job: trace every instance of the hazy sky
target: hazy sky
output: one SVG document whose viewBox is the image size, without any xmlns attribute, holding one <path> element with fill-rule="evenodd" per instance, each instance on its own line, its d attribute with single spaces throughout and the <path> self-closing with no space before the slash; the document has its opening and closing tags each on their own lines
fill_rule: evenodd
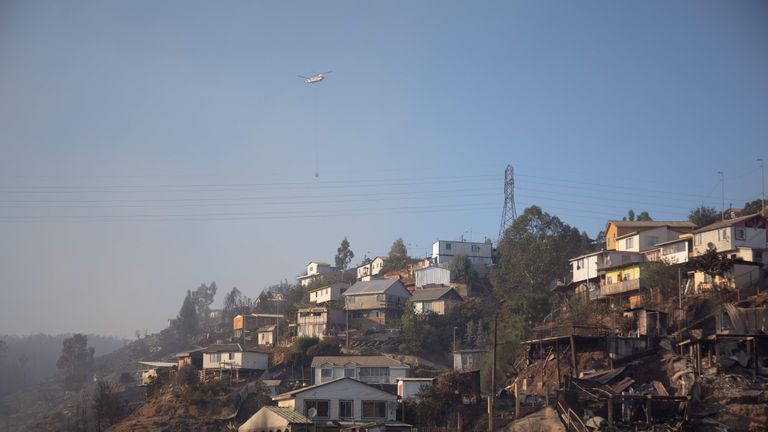
<svg viewBox="0 0 768 432">
<path fill-rule="evenodd" d="M 599 2 L 293 1 L 0 1 L 0 333 L 81 331 L 128 336 L 136 329 L 160 330 L 178 312 L 184 293 L 203 282 L 216 281 L 221 294 L 235 285 L 251 297 L 281 279 L 293 280 L 309 260 L 332 260 L 341 238 L 347 236 L 358 261 L 365 255 L 385 254 L 394 239 L 403 236 L 412 255 L 423 255 L 435 239 L 497 237 L 502 201 L 503 171 L 507 162 L 515 166 L 517 209 L 536 204 L 594 236 L 609 218 L 620 218 L 630 208 L 649 211 L 655 219 L 682 219 L 700 202 L 720 208 L 719 170 L 725 171 L 726 205 L 740 206 L 761 192 L 757 156 L 768 158 L 768 5 L 763 1 L 603 1 Z M 310 87 L 295 76 L 333 70 L 323 83 Z"/>
</svg>

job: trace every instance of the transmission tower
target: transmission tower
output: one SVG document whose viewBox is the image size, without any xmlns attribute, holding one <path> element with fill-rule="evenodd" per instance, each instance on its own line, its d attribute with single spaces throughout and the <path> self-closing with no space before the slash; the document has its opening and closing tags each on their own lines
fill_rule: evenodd
<svg viewBox="0 0 768 432">
<path fill-rule="evenodd" d="M 513 167 L 508 164 L 505 170 L 504 191 L 504 206 L 502 212 L 499 234 L 498 240 L 499 244 L 503 237 L 504 231 L 510 226 L 517 216 L 516 211 L 514 197 L 514 178 Z"/>
</svg>

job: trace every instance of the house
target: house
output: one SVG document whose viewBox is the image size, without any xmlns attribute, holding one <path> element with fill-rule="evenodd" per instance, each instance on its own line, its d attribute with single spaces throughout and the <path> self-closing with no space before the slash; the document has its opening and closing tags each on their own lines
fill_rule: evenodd
<svg viewBox="0 0 768 432">
<path fill-rule="evenodd" d="M 316 262 L 314 261 L 307 264 L 307 268 L 305 273 L 297 277 L 297 279 L 302 287 L 307 287 L 314 281 L 323 276 L 321 275 L 334 273 L 337 270 L 328 263 L 320 262 Z"/>
<path fill-rule="evenodd" d="M 261 327 L 257 329 L 257 340 L 259 345 L 266 345 L 273 346 L 277 343 L 278 339 L 278 329 L 279 329 L 277 325 L 272 325 Z"/>
<path fill-rule="evenodd" d="M 600 291 L 600 297 L 604 297 L 619 296 L 624 297 L 635 293 L 639 291 L 641 287 L 641 271 L 642 267 L 640 263 L 632 263 L 634 264 L 624 265 L 606 269 L 604 279 L 601 280 Z"/>
<path fill-rule="evenodd" d="M 259 328 L 271 325 L 279 325 L 279 322 L 284 319 L 284 315 L 276 314 L 255 313 L 248 315 L 238 315 L 234 317 L 233 322 L 234 337 L 238 339 L 250 340 L 256 336 L 256 332 Z"/>
<path fill-rule="evenodd" d="M 664 312 L 638 307 L 640 308 L 634 308 L 624 312 L 623 316 L 632 320 L 632 331 L 636 337 L 645 336 L 665 336 L 668 323 L 668 314 Z"/>
<path fill-rule="evenodd" d="M 174 375 L 177 369 L 177 363 L 167 362 L 138 361 L 144 367 L 140 372 L 140 386 L 149 386 L 167 379 Z"/>
<path fill-rule="evenodd" d="M 713 248 L 722 253 L 727 253 L 734 258 L 741 258 L 747 261 L 768 265 L 768 218 L 759 214 L 753 214 L 738 218 L 722 221 L 701 228 L 693 232 L 693 256 L 699 256 L 705 254 L 708 250 Z"/>
<path fill-rule="evenodd" d="M 322 383 L 344 377 L 353 378 L 359 381 L 370 384 L 394 384 L 396 379 L 405 377 L 409 366 L 405 364 L 386 356 L 378 355 L 371 356 L 353 355 L 351 356 L 315 356 L 311 364 L 314 383 Z"/>
<path fill-rule="evenodd" d="M 587 295 L 589 299 L 597 299 L 600 295 L 599 286 L 605 283 L 606 271 L 612 268 L 642 262 L 643 257 L 639 253 L 623 251 L 608 251 L 605 250 L 582 255 L 571 259 L 569 261 L 571 273 L 571 281 L 562 287 L 564 291 Z"/>
<path fill-rule="evenodd" d="M 343 293 L 349 288 L 349 284 L 345 283 L 335 283 L 330 285 L 322 287 L 309 291 L 309 301 L 312 303 L 323 303 L 340 300 Z"/>
<path fill-rule="evenodd" d="M 491 243 L 479 242 L 453 241 L 439 240 L 433 243 L 431 260 L 435 264 L 442 264 L 447 265 L 451 263 L 455 255 L 460 254 L 467 256 L 470 261 L 481 274 L 485 274 L 486 269 L 492 265 L 492 247 Z"/>
<path fill-rule="evenodd" d="M 282 380 L 278 379 L 262 379 L 261 381 L 264 388 L 266 394 L 270 396 L 270 397 L 279 394 L 279 390 L 282 385 Z"/>
<path fill-rule="evenodd" d="M 453 366 L 455 370 L 466 371 L 477 370 L 481 368 L 481 365 L 484 359 L 487 354 L 487 350 L 483 349 L 465 349 L 463 350 L 457 350 L 453 352 Z"/>
<path fill-rule="evenodd" d="M 462 297 L 452 288 L 446 286 L 441 288 L 432 288 L 418 289 L 414 291 L 409 301 L 413 306 L 415 312 L 420 314 L 433 313 L 440 315 L 447 315 L 453 307 L 459 304 L 463 301 Z"/>
<path fill-rule="evenodd" d="M 358 267 L 357 268 L 357 279 L 361 280 L 365 277 L 375 276 L 380 274 L 383 270 L 384 264 L 387 258 L 386 256 L 378 256 L 369 262 Z"/>
<path fill-rule="evenodd" d="M 346 309 L 349 314 L 350 327 L 358 328 L 373 327 L 383 327 L 398 319 L 402 314 L 407 301 L 411 296 L 400 280 L 371 280 L 357 282 L 343 294 Z"/>
<path fill-rule="evenodd" d="M 314 337 L 323 338 L 329 336 L 335 335 L 346 328 L 346 312 L 333 304 L 329 303 L 325 304 L 301 308 L 297 309 L 297 337 Z"/>
<path fill-rule="evenodd" d="M 314 423 L 310 419 L 291 408 L 271 406 L 264 406 L 238 428 L 238 432 L 314 432 Z"/>
<path fill-rule="evenodd" d="M 620 237 L 625 240 L 625 250 L 640 251 L 634 249 L 639 248 L 641 242 L 633 240 L 630 241 L 630 247 L 626 249 L 626 240 L 625 236 L 632 233 L 636 234 L 650 230 L 659 230 L 654 233 L 646 234 L 643 239 L 646 245 L 651 242 L 652 238 L 649 241 L 649 237 L 660 237 L 656 243 L 671 240 L 680 234 L 689 233 L 695 229 L 696 225 L 687 221 L 631 221 L 609 220 L 605 227 L 606 250 L 617 250 L 617 241 Z M 667 230 L 678 234 L 677 235 L 666 233 Z"/>
<path fill-rule="evenodd" d="M 189 350 L 177 353 L 176 356 L 178 365 L 178 369 L 185 367 L 191 367 L 197 370 L 203 369 L 203 352 L 206 348 L 197 348 L 195 349 Z"/>
<path fill-rule="evenodd" d="M 397 378 L 397 394 L 402 400 L 416 397 L 416 395 L 422 391 L 424 387 L 432 385 L 436 378 Z"/>
<path fill-rule="evenodd" d="M 273 400 L 277 402 L 279 407 L 292 409 L 312 419 L 318 428 L 335 428 L 337 431 L 339 427 L 354 423 L 381 422 L 386 430 L 405 430 L 410 431 L 410 426 L 395 422 L 398 405 L 396 395 L 348 377 L 342 377 L 333 380 L 295 390 L 275 396 Z"/>
<path fill-rule="evenodd" d="M 692 235 L 684 235 L 683 237 L 666 242 L 660 243 L 657 245 L 658 255 L 658 260 L 670 264 L 680 264 L 688 262 L 692 253 L 692 245 L 693 239 Z M 647 259 L 650 257 L 646 257 L 646 261 L 656 261 L 653 259 Z"/>
<path fill-rule="evenodd" d="M 449 269 L 436 266 L 432 266 L 420 269 L 415 271 L 415 288 L 417 289 L 436 287 L 450 287 L 455 275 Z"/>
<path fill-rule="evenodd" d="M 250 375 L 257 371 L 262 371 L 268 369 L 269 363 L 269 352 L 255 348 L 246 348 L 242 345 L 238 343 L 231 343 L 227 344 L 219 344 L 211 345 L 203 351 L 203 368 L 206 373 L 212 373 L 226 371 L 234 372 L 236 379 L 243 373 Z"/>
</svg>

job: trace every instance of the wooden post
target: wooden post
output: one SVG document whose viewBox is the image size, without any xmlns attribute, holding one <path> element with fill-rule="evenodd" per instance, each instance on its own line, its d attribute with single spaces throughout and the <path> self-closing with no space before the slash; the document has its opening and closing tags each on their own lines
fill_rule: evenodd
<svg viewBox="0 0 768 432">
<path fill-rule="evenodd" d="M 609 432 L 613 432 L 614 428 L 614 411 L 613 396 L 609 395 L 608 399 L 607 414 L 608 430 Z"/>
<path fill-rule="evenodd" d="M 520 405 L 519 390 L 519 386 L 517 380 L 514 385 L 515 403 L 515 419 L 518 419 L 520 416 Z"/>
<path fill-rule="evenodd" d="M 550 398 L 549 385 L 548 382 L 545 386 L 545 406 L 549 406 L 550 404 Z"/>
<path fill-rule="evenodd" d="M 573 334 L 573 330 L 571 330 L 570 340 L 571 350 L 572 372 L 572 376 L 578 378 L 578 369 L 576 353 L 575 339 Z"/>
<path fill-rule="evenodd" d="M 558 388 L 562 387 L 561 386 L 561 380 L 560 361 L 560 357 L 559 342 L 560 341 L 556 340 L 555 352 L 556 356 L 556 364 L 557 378 Z"/>
<path fill-rule="evenodd" d="M 652 399 L 651 395 L 647 395 L 646 398 L 646 410 L 645 408 L 646 414 L 646 420 L 648 425 L 650 426 L 652 422 Z"/>
<path fill-rule="evenodd" d="M 488 424 L 489 432 L 494 432 L 493 425 L 493 406 L 492 408 L 493 401 L 491 396 L 489 395 L 487 399 L 488 420 Z"/>
<path fill-rule="evenodd" d="M 463 424 L 461 409 L 457 410 L 457 432 L 462 432 Z"/>
</svg>

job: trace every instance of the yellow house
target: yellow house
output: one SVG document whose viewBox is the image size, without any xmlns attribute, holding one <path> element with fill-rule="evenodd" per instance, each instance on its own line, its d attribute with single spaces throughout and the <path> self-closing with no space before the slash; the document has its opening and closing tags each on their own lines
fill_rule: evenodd
<svg viewBox="0 0 768 432">
<path fill-rule="evenodd" d="M 607 296 L 623 294 L 639 290 L 640 289 L 641 267 L 641 263 L 635 263 L 626 266 L 618 267 L 606 270 L 605 274 L 605 278 L 600 288 L 601 296 Z"/>
<path fill-rule="evenodd" d="M 695 229 L 696 225 L 687 221 L 634 221 L 608 220 L 605 230 L 606 250 L 617 250 L 616 238 L 635 232 L 640 232 L 652 229 L 666 227 L 670 230 L 679 234 L 688 233 Z M 667 240 L 672 240 L 672 237 Z"/>
</svg>

